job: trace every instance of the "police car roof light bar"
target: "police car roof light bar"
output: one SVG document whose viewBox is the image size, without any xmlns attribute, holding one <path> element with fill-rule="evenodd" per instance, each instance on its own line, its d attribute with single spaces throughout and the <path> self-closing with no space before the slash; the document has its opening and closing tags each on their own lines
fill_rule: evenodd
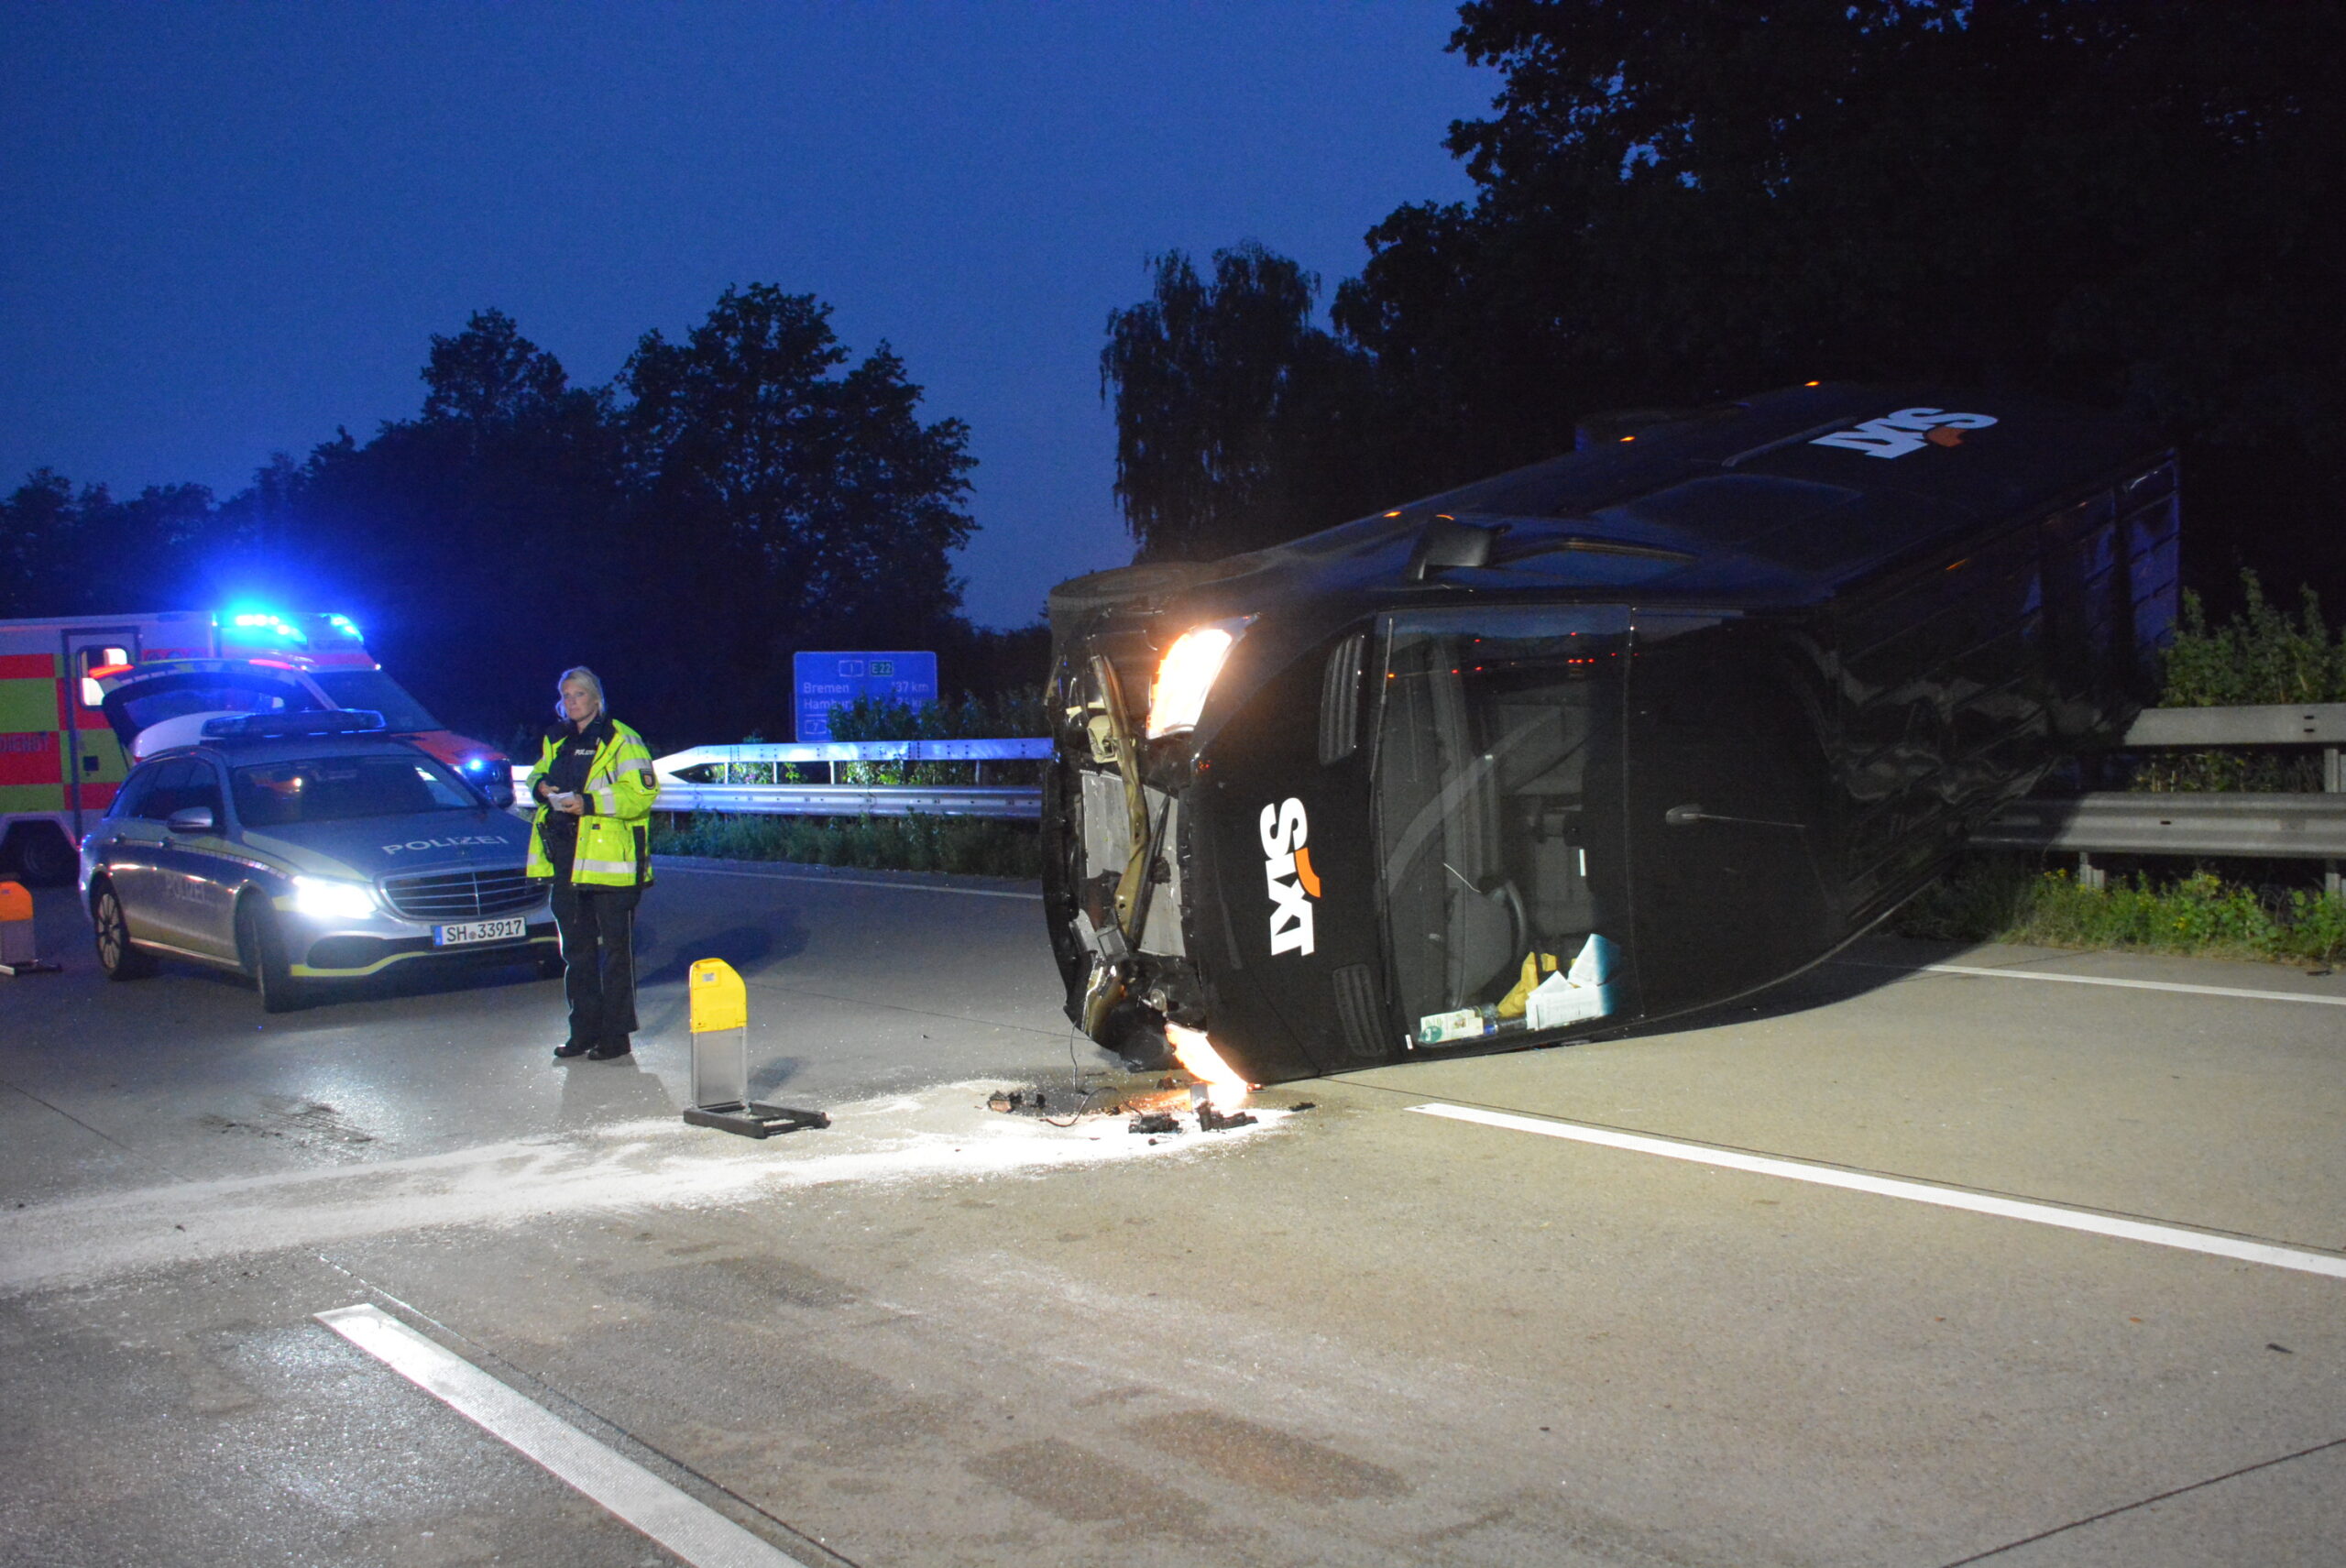
<svg viewBox="0 0 2346 1568">
<path fill-rule="evenodd" d="M 381 731 L 388 728 L 382 714 L 373 710 L 327 709 L 218 718 L 205 721 L 201 729 L 205 739 L 247 739 L 336 735 Z"/>
</svg>

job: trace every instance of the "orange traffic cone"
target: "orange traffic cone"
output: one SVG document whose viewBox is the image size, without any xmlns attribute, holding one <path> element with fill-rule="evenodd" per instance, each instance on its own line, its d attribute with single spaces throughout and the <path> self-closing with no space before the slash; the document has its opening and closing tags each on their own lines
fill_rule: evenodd
<svg viewBox="0 0 2346 1568">
<path fill-rule="evenodd" d="M 40 962 L 36 956 L 33 899 L 20 883 L 0 881 L 0 975 L 14 976 L 42 972 L 57 972 L 59 965 Z"/>
</svg>

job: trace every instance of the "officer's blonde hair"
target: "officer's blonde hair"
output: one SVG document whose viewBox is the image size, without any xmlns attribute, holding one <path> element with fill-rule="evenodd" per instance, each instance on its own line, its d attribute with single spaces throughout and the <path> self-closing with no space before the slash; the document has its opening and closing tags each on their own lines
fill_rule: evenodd
<svg viewBox="0 0 2346 1568">
<path fill-rule="evenodd" d="M 606 702 L 603 685 L 598 676 L 590 669 L 583 665 L 570 668 L 563 673 L 557 683 L 557 699 L 554 708 L 557 718 L 566 718 L 561 697 L 562 688 L 575 680 L 582 682 L 589 687 L 594 696 L 597 714 L 600 715 L 605 709 Z"/>
</svg>

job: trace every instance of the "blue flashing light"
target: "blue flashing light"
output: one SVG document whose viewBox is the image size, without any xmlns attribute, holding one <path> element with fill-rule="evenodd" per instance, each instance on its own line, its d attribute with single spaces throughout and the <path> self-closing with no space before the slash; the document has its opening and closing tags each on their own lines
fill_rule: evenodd
<svg viewBox="0 0 2346 1568">
<path fill-rule="evenodd" d="M 274 638 L 303 645 L 307 645 L 308 638 L 301 630 L 280 615 L 265 611 L 243 610 L 232 613 L 226 618 L 229 625 L 235 629 L 264 631 Z"/>
<path fill-rule="evenodd" d="M 466 773 L 482 773 L 488 771 L 489 765 L 488 759 L 485 756 L 477 754 L 465 759 L 461 765 L 463 771 Z"/>
<path fill-rule="evenodd" d="M 331 614 L 326 618 L 330 625 L 354 641 L 364 641 L 359 629 L 348 617 L 339 614 Z"/>
</svg>

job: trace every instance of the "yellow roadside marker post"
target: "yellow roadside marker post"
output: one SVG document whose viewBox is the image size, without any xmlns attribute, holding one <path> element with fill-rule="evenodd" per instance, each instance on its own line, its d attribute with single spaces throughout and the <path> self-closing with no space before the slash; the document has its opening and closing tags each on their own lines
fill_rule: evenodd
<svg viewBox="0 0 2346 1568">
<path fill-rule="evenodd" d="M 33 900 L 25 887 L 14 882 L 0 881 L 0 975 L 14 976 L 45 972 L 58 972 L 60 966 L 37 959 Z"/>
<path fill-rule="evenodd" d="M 768 1105 L 748 1100 L 747 1046 L 748 1008 L 745 984 L 738 973 L 721 959 L 695 961 L 688 975 L 689 1025 L 692 1036 L 692 1105 L 682 1113 L 687 1124 L 762 1139 L 778 1133 L 830 1125 L 824 1112 Z"/>
</svg>

